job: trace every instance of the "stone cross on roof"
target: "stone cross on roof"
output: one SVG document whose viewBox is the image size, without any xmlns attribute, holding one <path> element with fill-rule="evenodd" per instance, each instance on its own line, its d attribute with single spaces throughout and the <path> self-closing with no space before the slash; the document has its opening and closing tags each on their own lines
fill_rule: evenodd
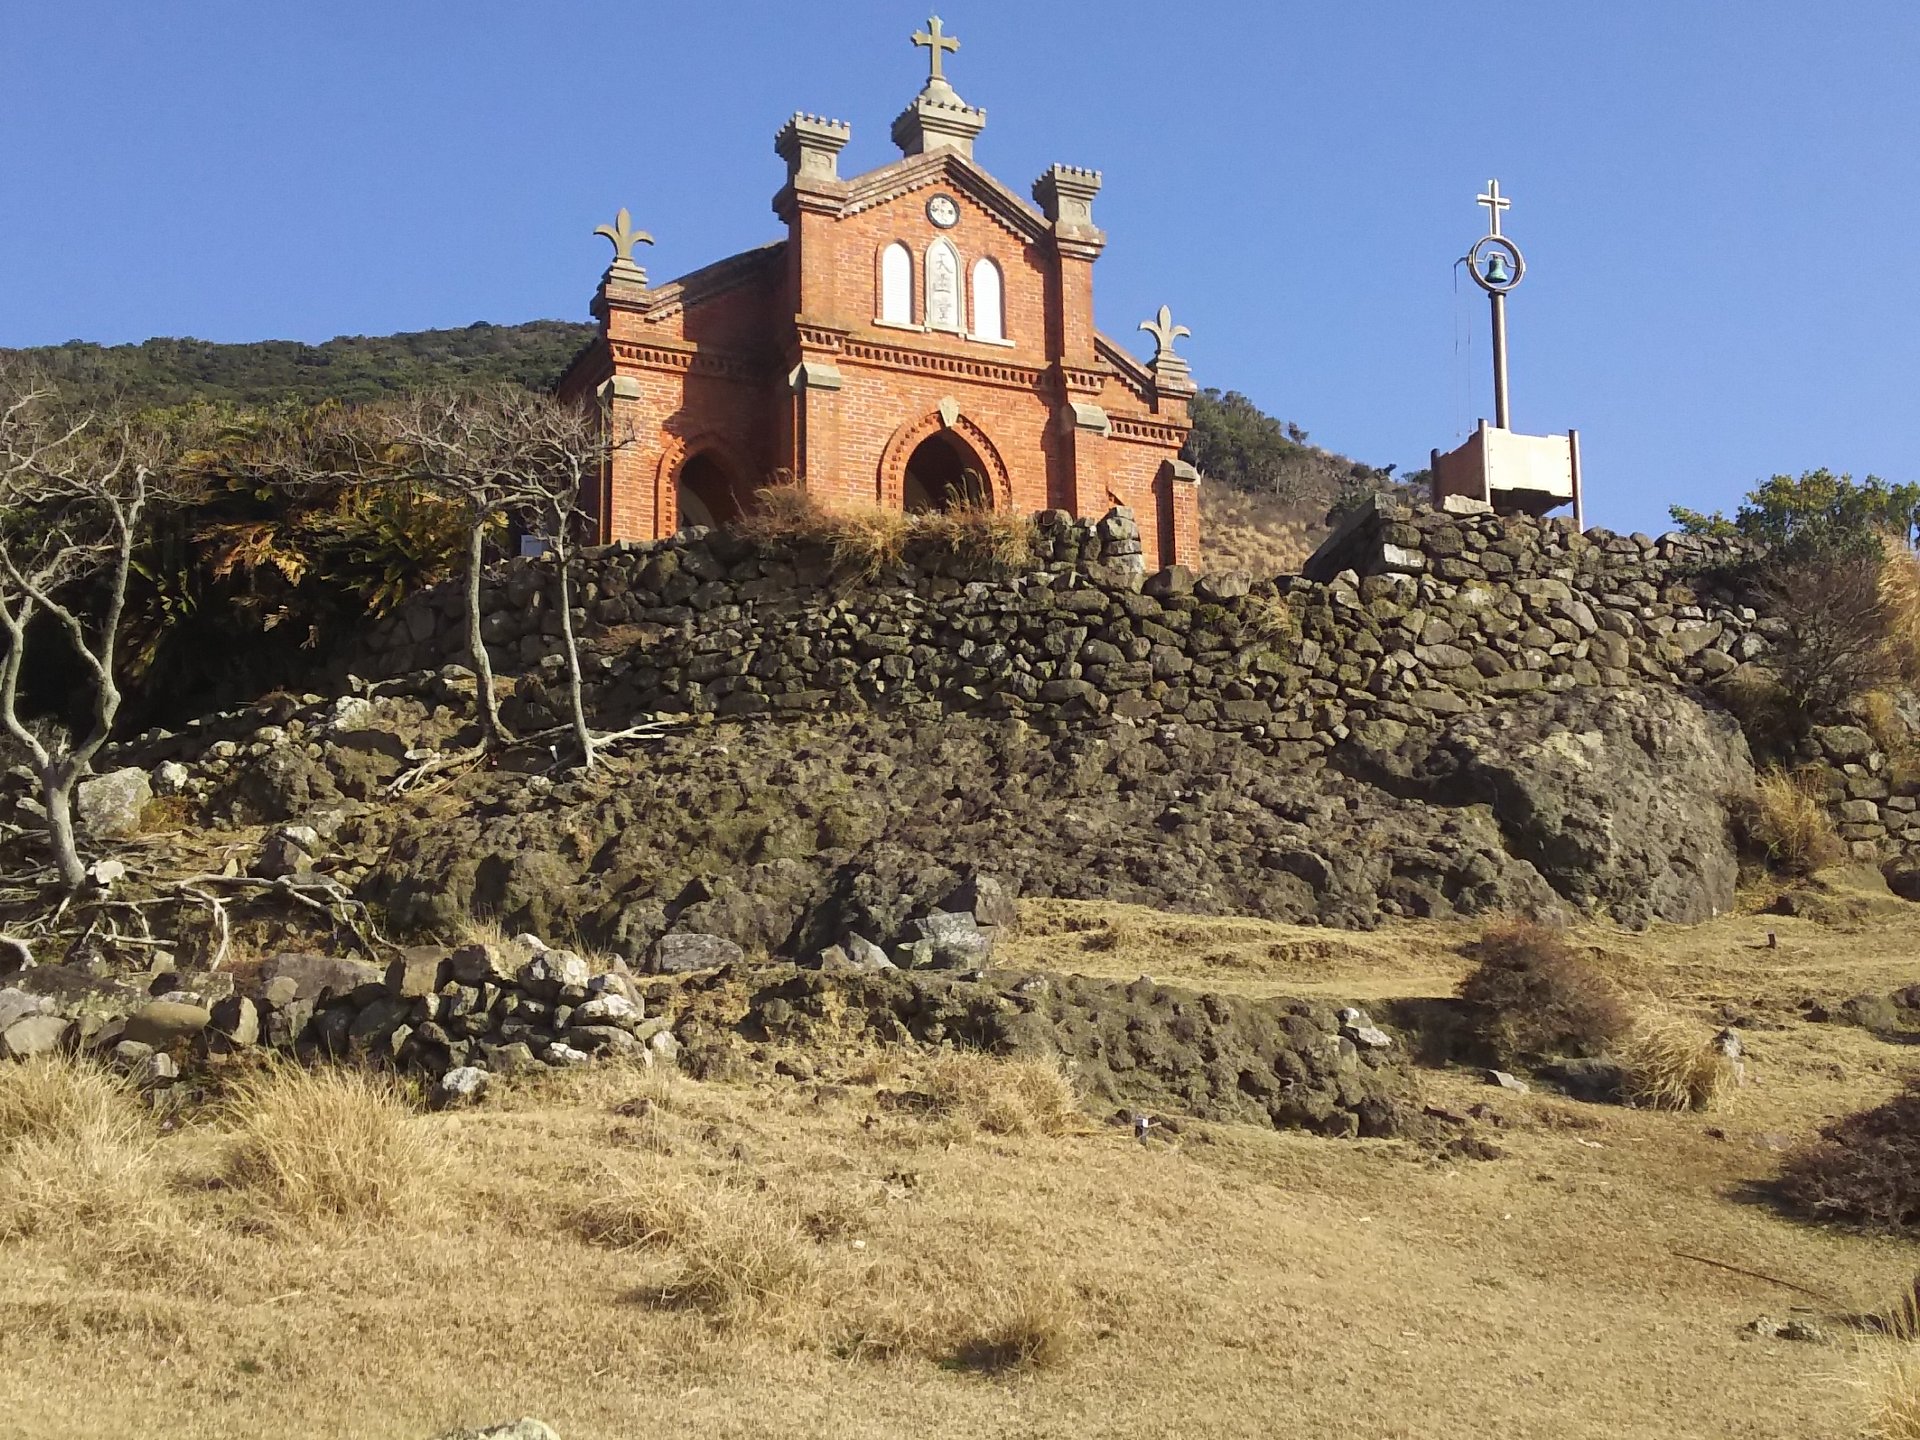
<svg viewBox="0 0 1920 1440">
<path fill-rule="evenodd" d="M 916 31 L 911 38 L 914 46 L 928 49 L 930 61 L 929 84 L 944 81 L 942 52 L 955 53 L 960 47 L 959 39 L 943 34 L 941 18 L 932 15 L 928 21 L 928 31 Z"/>
</svg>

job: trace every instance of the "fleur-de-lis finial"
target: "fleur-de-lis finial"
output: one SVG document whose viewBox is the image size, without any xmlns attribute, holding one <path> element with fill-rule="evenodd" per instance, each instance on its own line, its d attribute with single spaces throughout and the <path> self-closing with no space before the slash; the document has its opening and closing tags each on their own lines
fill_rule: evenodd
<svg viewBox="0 0 1920 1440">
<path fill-rule="evenodd" d="M 1156 342 L 1155 362 L 1164 357 L 1174 357 L 1174 343 L 1178 338 L 1190 337 L 1192 333 L 1185 325 L 1172 325 L 1170 307 L 1162 304 L 1154 319 L 1141 322 L 1139 329 L 1152 334 Z"/>
<path fill-rule="evenodd" d="M 635 245 L 644 243 L 650 245 L 655 242 L 649 233 L 633 229 L 629 211 L 623 207 L 617 213 L 614 226 L 601 225 L 595 229 L 594 235 L 607 237 L 614 246 L 616 265 L 634 265 L 633 252 Z"/>
</svg>

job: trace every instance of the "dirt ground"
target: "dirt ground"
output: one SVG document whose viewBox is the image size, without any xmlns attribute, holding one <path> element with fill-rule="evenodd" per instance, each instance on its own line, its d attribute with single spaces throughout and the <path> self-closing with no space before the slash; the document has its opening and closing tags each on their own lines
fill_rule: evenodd
<svg viewBox="0 0 1920 1440">
<path fill-rule="evenodd" d="M 1859 1028 L 1805 1021 L 1798 1006 L 1917 982 L 1913 911 L 1889 901 L 1845 930 L 1757 914 L 1638 934 L 1591 927 L 1577 937 L 1640 999 L 1711 1027 L 1738 1020 L 1749 1045 L 1751 1082 L 1725 1113 L 1672 1115 L 1504 1093 L 1461 1070 L 1420 1072 L 1425 1099 L 1460 1112 L 1484 1101 L 1500 1119 L 1475 1125 L 1500 1157 L 1465 1161 L 1400 1141 L 1337 1141 L 1230 1125 L 1188 1125 L 1144 1142 L 1105 1122 L 984 1124 L 894 1103 L 930 1062 L 889 1053 L 812 1056 L 813 1075 L 717 1085 L 610 1067 L 509 1083 L 479 1110 L 408 1118 L 431 1159 L 398 1215 L 356 1223 L 316 1221 L 236 1191 L 222 1179 L 223 1127 L 192 1119 L 156 1140 L 165 1193 L 131 1232 L 125 1217 L 0 1243 L 0 1437 L 408 1437 L 532 1413 L 570 1440 L 652 1433 L 712 1436 L 1215 1437 L 1843 1437 L 1864 1433 L 1863 1380 L 1897 1353 L 1896 1342 L 1859 1336 L 1834 1317 L 1890 1301 L 1920 1266 L 1913 1245 L 1824 1229 L 1781 1215 L 1763 1193 L 1784 1144 L 1896 1090 L 1910 1055 Z M 1411 924 L 1363 935 L 1066 902 L 1032 902 L 1012 958 L 1023 964 L 1255 994 L 1307 994 L 1371 1003 L 1452 993 L 1469 927 Z M 1800 1344 L 1742 1333 L 1758 1316 L 1811 1318 L 1829 1338 Z M 1832 1295 L 1831 1305 L 1676 1254 L 1720 1260 Z"/>
</svg>

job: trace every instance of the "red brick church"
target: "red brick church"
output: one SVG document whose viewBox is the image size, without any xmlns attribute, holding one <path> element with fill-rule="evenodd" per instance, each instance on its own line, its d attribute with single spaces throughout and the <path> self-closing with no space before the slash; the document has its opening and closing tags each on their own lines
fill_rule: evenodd
<svg viewBox="0 0 1920 1440">
<path fill-rule="evenodd" d="M 1092 220 L 1099 173 L 1056 164 L 1034 182 L 1032 206 L 978 165 L 973 150 L 987 115 L 965 103 L 943 75 L 943 56 L 959 47 L 934 18 L 912 40 L 930 53 L 930 80 L 891 128 L 902 159 L 850 179 L 837 169 L 851 129 L 844 123 L 796 113 L 774 139 L 788 174 L 773 202 L 787 238 L 651 288 L 631 252 L 652 238 L 632 230 L 625 210 L 607 234 L 617 252 L 592 303 L 601 333 L 571 365 L 559 393 L 607 399 L 617 431 L 638 437 L 619 453 L 594 507 L 603 539 L 650 539 L 735 517 L 775 478 L 791 477 L 826 504 L 929 511 L 965 500 L 1029 514 L 1052 508 L 1091 518 L 1124 504 L 1138 517 L 1148 568 L 1199 559 L 1197 474 L 1180 459 L 1194 387 L 1166 310 L 1142 325 L 1157 341 L 1151 364 L 1094 327 L 1093 269 L 1107 239 Z"/>
</svg>

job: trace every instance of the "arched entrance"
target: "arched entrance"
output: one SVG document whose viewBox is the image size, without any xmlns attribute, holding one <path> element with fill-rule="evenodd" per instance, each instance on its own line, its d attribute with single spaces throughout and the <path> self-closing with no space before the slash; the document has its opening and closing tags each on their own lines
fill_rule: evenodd
<svg viewBox="0 0 1920 1440">
<path fill-rule="evenodd" d="M 988 469 L 971 445 L 949 428 L 929 435 L 916 446 L 907 462 L 902 492 L 903 509 L 909 513 L 947 511 L 963 504 L 986 508 L 992 507 L 991 488 L 986 478 Z"/>
<path fill-rule="evenodd" d="M 751 497 L 722 461 L 712 451 L 702 451 L 688 458 L 679 471 L 676 482 L 676 502 L 679 530 L 695 526 L 718 527 L 735 519 L 750 507 Z"/>
</svg>

